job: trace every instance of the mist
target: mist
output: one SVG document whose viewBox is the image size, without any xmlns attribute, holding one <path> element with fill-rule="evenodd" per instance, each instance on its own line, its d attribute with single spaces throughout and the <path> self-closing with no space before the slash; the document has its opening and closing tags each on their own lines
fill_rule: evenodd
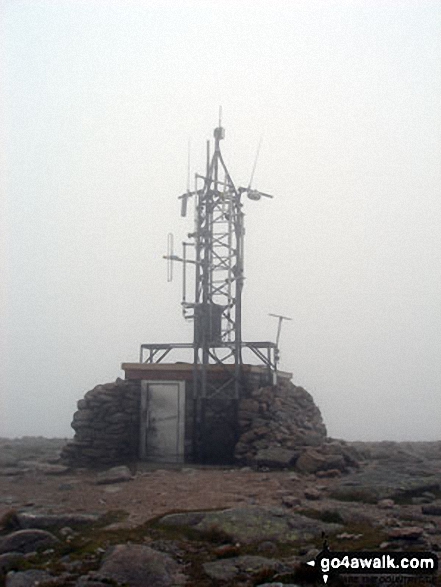
<svg viewBox="0 0 441 587">
<path fill-rule="evenodd" d="M 440 438 L 441 392 L 441 238 L 441 115 L 441 4 L 430 0 L 364 2 L 360 1 L 224 2 L 58 1 L 3 0 L 0 9 L 1 244 L 1 339 L 0 436 L 73 436 L 70 424 L 77 400 L 94 386 L 123 376 L 120 363 L 138 360 L 140 343 L 192 341 L 192 325 L 182 318 L 180 274 L 169 284 L 164 256 L 170 231 L 178 244 L 192 227 L 192 220 L 180 218 L 178 197 L 187 187 L 187 144 L 191 142 L 191 174 L 204 171 L 205 143 L 218 123 L 218 109 L 221 104 L 226 137 L 221 147 L 234 181 L 247 186 L 260 138 L 263 142 L 253 183 L 275 199 L 245 203 L 245 282 L 243 304 L 243 333 L 246 340 L 275 340 L 277 325 L 270 312 L 292 317 L 282 327 L 280 368 L 293 373 L 293 382 L 308 389 L 320 408 L 330 436 L 351 440 L 436 440 Z"/>
</svg>

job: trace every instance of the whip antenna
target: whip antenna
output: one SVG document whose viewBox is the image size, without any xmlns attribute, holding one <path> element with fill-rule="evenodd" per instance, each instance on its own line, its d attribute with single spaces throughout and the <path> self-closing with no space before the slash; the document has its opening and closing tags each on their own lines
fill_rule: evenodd
<svg viewBox="0 0 441 587">
<path fill-rule="evenodd" d="M 173 242 L 174 238 L 172 233 L 168 233 L 167 240 L 167 256 L 165 257 L 168 261 L 167 266 L 167 282 L 171 282 L 173 279 L 173 269 L 174 251 L 174 247 Z"/>
<path fill-rule="evenodd" d="M 254 162 L 252 170 L 248 187 L 248 191 L 251 190 L 251 186 L 254 178 L 255 171 L 256 169 L 261 147 L 262 141 L 262 137 L 261 135 L 259 142 Z"/>
</svg>

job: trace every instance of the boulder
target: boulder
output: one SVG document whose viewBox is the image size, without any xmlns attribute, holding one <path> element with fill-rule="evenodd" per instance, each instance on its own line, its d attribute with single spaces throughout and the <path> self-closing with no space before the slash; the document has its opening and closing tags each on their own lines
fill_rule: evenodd
<svg viewBox="0 0 441 587">
<path fill-rule="evenodd" d="M 353 475 L 347 480 L 340 483 L 330 491 L 330 497 L 344 501 L 360 501 L 370 503 L 377 503 L 381 500 L 386 499 L 410 499 L 415 496 L 421 495 L 428 491 L 439 491 L 440 483 L 439 477 L 433 476 L 417 476 L 411 471 L 394 471 L 390 466 L 384 465 L 367 469 Z"/>
<path fill-rule="evenodd" d="M 432 504 L 422 505 L 422 513 L 426 515 L 441 516 L 441 505 L 440 503 L 436 504 Z"/>
<path fill-rule="evenodd" d="M 266 466 L 272 468 L 285 468 L 291 466 L 296 460 L 299 453 L 279 447 L 270 447 L 270 448 L 259 450 L 255 458 L 255 461 L 258 466 Z"/>
<path fill-rule="evenodd" d="M 203 566 L 205 573 L 212 579 L 219 581 L 228 581 L 229 584 L 241 575 L 245 574 L 251 577 L 263 571 L 271 571 L 275 573 L 288 572 L 291 570 L 289 566 L 275 559 L 271 559 L 259 556 L 245 555 L 244 556 L 234 557 L 206 563 Z"/>
<path fill-rule="evenodd" d="M 285 508 L 251 506 L 235 508 L 214 512 L 196 512 L 167 515 L 161 519 L 160 524 L 172 526 L 188 526 L 202 533 L 218 532 L 222 536 L 227 536 L 232 542 L 250 543 L 261 542 L 265 540 L 273 540 L 287 542 L 292 542 L 296 541 L 307 542 L 321 536 L 322 532 L 329 533 L 341 530 L 341 526 L 337 524 L 328 524 L 291 512 Z"/>
<path fill-rule="evenodd" d="M 380 509 L 393 509 L 395 505 L 395 503 L 393 499 L 380 499 L 377 504 Z"/>
<path fill-rule="evenodd" d="M 50 585 L 52 580 L 55 584 L 59 584 L 56 578 L 45 571 L 33 569 L 30 570 L 17 572 L 10 571 L 6 577 L 5 587 L 36 587 L 41 584 Z"/>
<path fill-rule="evenodd" d="M 0 553 L 14 552 L 27 553 L 49 548 L 55 545 L 60 541 L 52 534 L 44 530 L 36 529 L 27 529 L 25 530 L 18 530 L 0 539 Z"/>
<path fill-rule="evenodd" d="M 16 567 L 17 564 L 21 563 L 24 559 L 24 554 L 17 552 L 7 552 L 9 553 L 0 554 L 0 577 Z"/>
<path fill-rule="evenodd" d="M 297 460 L 296 465 L 297 470 L 303 473 L 315 473 L 321 469 L 324 469 L 326 461 L 323 455 L 319 454 L 316 450 L 312 449 L 308 449 L 301 454 Z"/>
<path fill-rule="evenodd" d="M 179 564 L 168 555 L 144 545 L 134 544 L 121 544 L 113 547 L 107 552 L 96 578 L 114 581 L 136 587 L 173 587 L 185 584 L 185 577 L 181 574 Z"/>
<path fill-rule="evenodd" d="M 317 489 L 313 488 L 306 488 L 304 491 L 304 495 L 307 500 L 320 500 L 322 496 L 321 493 Z"/>
<path fill-rule="evenodd" d="M 127 466 L 116 466 L 118 467 L 113 467 L 105 471 L 98 474 L 96 484 L 107 484 L 123 482 L 132 480 L 133 478 L 132 474 Z"/>
<path fill-rule="evenodd" d="M 418 527 L 410 526 L 412 527 L 404 527 L 394 528 L 388 531 L 387 535 L 389 539 L 404 540 L 411 540 L 409 541 L 415 540 L 419 538 L 423 535 L 424 531 L 422 528 Z"/>
</svg>

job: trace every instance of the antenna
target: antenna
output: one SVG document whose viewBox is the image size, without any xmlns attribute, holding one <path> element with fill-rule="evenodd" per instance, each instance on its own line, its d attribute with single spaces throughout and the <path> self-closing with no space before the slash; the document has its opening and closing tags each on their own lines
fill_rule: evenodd
<svg viewBox="0 0 441 587">
<path fill-rule="evenodd" d="M 275 347 L 276 345 L 274 356 L 275 354 L 275 369 L 273 375 L 273 384 L 275 385 L 277 382 L 277 368 L 279 360 L 280 355 L 279 354 L 279 343 L 281 331 L 282 324 L 283 320 L 292 320 L 292 318 L 286 316 L 270 313 L 269 312 L 269 316 L 274 317 L 278 319 L 278 325 L 276 338 L 276 342 Z"/>
<path fill-rule="evenodd" d="M 259 142 L 254 162 L 252 170 L 248 187 L 244 188 L 239 186 L 238 191 L 240 194 L 245 193 L 249 199 L 257 201 L 261 199 L 261 197 L 273 198 L 273 196 L 267 193 L 265 193 L 255 189 L 252 189 L 252 184 L 260 152 L 261 145 L 263 138 L 261 135 Z"/>
<path fill-rule="evenodd" d="M 182 258 L 174 253 L 172 233 L 168 237 L 168 282 L 173 278 L 172 261 L 183 262 L 182 307 L 184 318 L 193 321 L 193 341 L 188 343 L 147 344 L 141 346 L 141 363 L 144 349 L 150 353 L 147 362 L 159 362 L 173 349 L 193 349 L 193 364 L 191 392 L 193 403 L 193 450 L 196 457 L 204 462 L 210 438 L 206 416 L 207 408 L 213 400 L 225 402 L 225 410 L 234 413 L 234 437 L 238 438 L 238 402 L 244 392 L 244 376 L 242 350 L 246 349 L 255 355 L 266 372 L 267 381 L 277 382 L 277 345 L 273 342 L 244 341 L 242 335 L 242 292 L 244 284 L 244 204 L 242 196 L 246 194 L 252 200 L 259 200 L 262 196 L 273 198 L 252 188 L 261 142 L 257 151 L 248 187 L 237 187 L 233 181 L 221 153 L 221 143 L 226 133 L 222 125 L 222 107 L 219 107 L 219 126 L 214 129 L 214 149 L 209 148 L 211 143 L 207 140 L 207 158 L 205 174 L 195 174 L 195 188 L 190 192 L 190 146 L 187 164 L 187 189 L 179 198 L 181 202 L 181 215 L 186 216 L 188 198 L 194 197 L 195 230 L 188 234 L 189 242 L 183 242 Z M 194 294 L 187 295 L 187 270 L 190 269 Z"/>
<path fill-rule="evenodd" d="M 269 312 L 269 316 L 278 318 L 278 326 L 276 338 L 276 347 L 278 348 L 279 341 L 280 339 L 281 329 L 283 320 L 287 320 L 291 321 L 293 319 L 291 318 L 286 316 L 270 313 Z"/>
<path fill-rule="evenodd" d="M 188 152 L 187 171 L 187 194 L 191 193 L 190 192 L 190 173 L 191 153 L 191 142 L 189 138 L 188 143 Z"/>
<path fill-rule="evenodd" d="M 172 233 L 168 233 L 167 240 L 167 255 L 166 257 L 168 261 L 167 266 L 167 282 L 171 282 L 173 279 L 173 270 L 174 250 L 173 242 L 174 238 Z"/>
<path fill-rule="evenodd" d="M 190 172 L 191 150 L 191 143 L 189 138 L 188 142 L 188 146 L 187 169 L 187 189 L 186 193 L 180 196 L 181 202 L 181 217 L 186 217 L 187 213 L 187 209 L 188 199 L 192 195 L 190 192 Z"/>
<path fill-rule="evenodd" d="M 254 176 L 258 160 L 263 137 L 261 135 L 259 142 L 254 162 L 251 175 L 248 187 L 248 191 L 250 191 Z"/>
</svg>

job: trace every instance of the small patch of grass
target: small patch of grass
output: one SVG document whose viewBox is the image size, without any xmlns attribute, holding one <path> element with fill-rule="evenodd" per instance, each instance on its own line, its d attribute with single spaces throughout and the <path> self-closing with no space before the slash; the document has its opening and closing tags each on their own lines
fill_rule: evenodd
<svg viewBox="0 0 441 587">
<path fill-rule="evenodd" d="M 229 535 L 214 524 L 205 530 L 199 532 L 199 540 L 202 540 L 211 544 L 218 545 L 227 544 L 231 542 L 231 537 Z"/>
</svg>

